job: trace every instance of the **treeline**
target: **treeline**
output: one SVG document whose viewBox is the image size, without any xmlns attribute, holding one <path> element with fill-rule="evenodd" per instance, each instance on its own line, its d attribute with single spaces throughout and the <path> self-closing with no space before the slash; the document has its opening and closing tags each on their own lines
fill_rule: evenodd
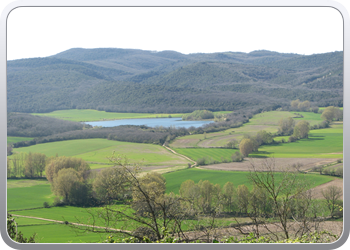
<svg viewBox="0 0 350 250">
<path fill-rule="evenodd" d="M 206 110 L 195 110 L 195 111 L 189 114 L 186 114 L 182 116 L 182 120 L 199 120 L 210 119 L 214 119 L 214 113 L 210 111 Z"/>
<path fill-rule="evenodd" d="M 188 128 L 162 127 L 162 126 L 153 128 L 142 125 L 142 126 L 125 125 L 114 127 L 104 127 L 90 128 L 79 130 L 75 130 L 54 134 L 47 136 L 34 138 L 33 140 L 13 143 L 13 148 L 29 146 L 37 144 L 58 141 L 78 139 L 99 138 L 104 138 L 108 139 L 128 142 L 145 143 L 157 144 L 162 145 L 169 142 L 177 137 L 192 134 L 200 134 L 221 131 L 229 128 L 238 127 L 249 120 L 253 115 L 254 112 L 259 112 L 255 110 L 256 111 L 246 111 L 246 114 L 242 111 L 227 115 L 226 121 L 217 122 L 205 125 L 197 128 L 193 127 Z"/>
<path fill-rule="evenodd" d="M 52 191 L 56 196 L 53 206 L 67 205 L 80 206 L 96 206 L 103 205 L 100 210 L 91 211 L 91 216 L 104 220 L 105 224 L 113 228 L 113 223 L 124 221 L 128 224 L 127 231 L 121 230 L 117 232 L 131 236 L 138 242 L 162 240 L 170 233 L 183 242 L 189 242 L 194 238 L 189 238 L 184 229 L 185 221 L 187 226 L 201 234 L 200 240 L 209 242 L 214 231 L 222 226 L 215 220 L 225 213 L 235 217 L 249 217 L 254 230 L 247 233 L 245 226 L 237 221 L 230 225 L 244 234 L 252 233 L 252 237 L 258 239 L 261 235 L 261 228 L 269 228 L 270 236 L 275 242 L 281 239 L 291 239 L 309 232 L 312 227 L 317 227 L 319 222 L 325 217 L 325 209 L 329 210 L 330 217 L 342 217 L 342 203 L 339 199 L 342 189 L 332 186 L 321 192 L 325 199 L 323 207 L 318 200 L 313 200 L 309 192 L 310 186 L 299 172 L 292 168 L 278 173 L 273 160 L 267 161 L 259 167 L 253 164 L 249 177 L 251 190 L 245 184 L 236 186 L 229 181 L 222 187 L 207 180 L 203 180 L 196 183 L 191 180 L 184 181 L 180 187 L 178 195 L 166 193 L 166 180 L 161 174 L 153 172 L 140 176 L 141 167 L 137 164 L 130 164 L 126 157 L 113 155 L 109 158 L 113 166 L 92 174 L 89 166 L 84 160 L 71 157 L 52 157 L 47 160 L 45 168 L 46 178 L 50 182 Z M 271 226 L 271 220 L 279 224 L 282 231 L 278 232 Z M 114 206 L 116 201 L 127 206 Z M 298 222 L 292 226 L 290 219 Z M 49 208 L 49 204 L 45 202 L 43 206 Z M 126 207 L 134 209 L 132 213 Z"/>
<path fill-rule="evenodd" d="M 41 116 L 36 116 L 28 114 L 20 113 L 8 113 L 7 118 L 7 135 L 10 136 L 36 137 L 42 137 L 62 133 L 69 131 L 83 130 L 84 127 L 91 127 L 90 125 L 82 124 L 77 122 L 67 121 L 59 119 L 49 117 Z"/>
<path fill-rule="evenodd" d="M 39 153 L 34 153 L 30 152 L 28 153 L 20 153 L 14 154 L 11 158 L 7 158 L 7 178 L 36 178 L 43 177 L 43 172 L 47 163 L 50 158 L 47 158 L 45 154 Z"/>
</svg>

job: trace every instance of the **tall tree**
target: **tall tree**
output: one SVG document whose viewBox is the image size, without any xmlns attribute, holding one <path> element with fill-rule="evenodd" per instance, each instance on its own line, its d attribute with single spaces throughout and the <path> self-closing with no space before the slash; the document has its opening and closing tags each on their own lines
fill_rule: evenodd
<svg viewBox="0 0 350 250">
<path fill-rule="evenodd" d="M 90 167 L 83 159 L 79 158 L 60 156 L 62 157 L 52 157 L 48 163 L 45 168 L 46 177 L 50 183 L 52 183 L 54 178 L 55 178 L 60 170 L 66 168 L 71 168 L 77 171 L 79 178 L 83 178 L 85 179 L 88 177 L 89 173 Z"/>
<path fill-rule="evenodd" d="M 75 169 L 71 168 L 64 168 L 60 170 L 59 170 L 57 174 L 53 180 L 52 187 L 52 191 L 58 196 L 62 196 L 64 199 L 64 201 L 69 203 L 71 201 L 69 195 L 73 187 L 78 183 L 83 181 L 83 180 L 79 175 L 79 174 Z"/>
<path fill-rule="evenodd" d="M 251 139 L 245 138 L 247 139 L 242 139 L 241 143 L 240 141 L 239 147 L 241 154 L 245 157 L 246 157 L 251 153 L 253 152 L 255 145 L 254 146 L 254 141 Z"/>
<path fill-rule="evenodd" d="M 295 124 L 295 122 L 292 117 L 288 117 L 286 118 L 281 118 L 279 122 L 279 133 L 283 135 L 291 135 L 293 133 L 293 129 Z"/>
<path fill-rule="evenodd" d="M 125 169 L 121 168 L 111 167 L 102 170 L 98 173 L 93 183 L 93 189 L 97 196 L 97 198 L 105 202 L 110 201 L 114 199 L 123 199 L 129 192 L 130 187 L 126 175 Z"/>
<path fill-rule="evenodd" d="M 326 108 L 325 108 L 323 112 L 322 113 L 321 118 L 325 120 L 331 122 L 329 121 L 338 120 L 342 120 L 343 118 L 343 111 L 338 108 L 339 107 L 330 106 Z"/>
<path fill-rule="evenodd" d="M 310 129 L 310 124 L 306 121 L 301 121 L 297 123 L 294 128 L 293 136 L 300 139 L 304 138 L 308 138 L 308 134 Z"/>
</svg>

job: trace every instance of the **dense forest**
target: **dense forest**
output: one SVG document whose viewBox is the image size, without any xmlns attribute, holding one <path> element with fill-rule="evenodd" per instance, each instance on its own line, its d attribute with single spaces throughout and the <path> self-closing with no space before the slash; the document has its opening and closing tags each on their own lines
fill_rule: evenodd
<svg viewBox="0 0 350 250">
<path fill-rule="evenodd" d="M 305 56 L 296 54 L 286 54 L 268 51 L 255 51 L 250 53 L 232 52 L 206 54 L 202 53 L 187 55 L 172 51 L 159 52 L 125 49 L 84 49 L 74 48 L 50 57 L 14 60 L 7 62 L 7 104 L 8 112 L 49 112 L 54 110 L 75 108 L 82 109 L 92 109 L 119 112 L 152 112 L 165 113 L 184 112 L 188 113 L 201 109 L 213 111 L 226 110 L 239 110 L 243 108 L 273 107 L 287 105 L 294 99 L 309 100 L 314 106 L 343 106 L 343 52 L 337 52 Z"/>
</svg>

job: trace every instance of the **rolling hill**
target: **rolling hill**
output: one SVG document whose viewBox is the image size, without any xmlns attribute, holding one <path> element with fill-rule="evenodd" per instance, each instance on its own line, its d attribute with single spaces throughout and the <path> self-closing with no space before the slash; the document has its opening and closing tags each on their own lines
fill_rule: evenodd
<svg viewBox="0 0 350 250">
<path fill-rule="evenodd" d="M 163 51 L 159 52 L 127 49 L 117 49 L 111 48 L 89 49 L 74 48 L 50 57 L 14 60 L 7 62 L 7 104 L 8 112 L 47 112 L 56 110 L 77 108 L 121 112 L 156 112 L 160 113 L 191 112 L 196 109 L 221 110 L 236 110 L 248 107 L 275 107 L 287 105 L 294 99 L 307 100 L 319 106 L 337 105 L 342 107 L 343 97 L 343 52 L 336 52 L 306 56 L 295 54 L 286 54 L 268 51 L 254 51 L 250 53 L 232 52 L 206 54 L 202 53 L 185 55 L 174 51 Z"/>
</svg>

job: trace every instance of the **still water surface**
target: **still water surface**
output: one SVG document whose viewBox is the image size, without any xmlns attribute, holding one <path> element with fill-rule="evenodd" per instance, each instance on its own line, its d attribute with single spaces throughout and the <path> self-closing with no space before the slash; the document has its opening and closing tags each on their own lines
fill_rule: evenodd
<svg viewBox="0 0 350 250">
<path fill-rule="evenodd" d="M 85 123 L 93 126 L 112 127 L 123 125 L 145 125 L 151 127 L 161 126 L 166 127 L 174 126 L 177 127 L 183 127 L 188 128 L 192 126 L 197 128 L 198 127 L 202 126 L 202 125 L 211 123 L 214 121 L 184 121 L 183 122 L 181 118 L 147 118 L 143 119 L 129 119 L 117 120 L 103 121 L 85 122 Z"/>
</svg>

